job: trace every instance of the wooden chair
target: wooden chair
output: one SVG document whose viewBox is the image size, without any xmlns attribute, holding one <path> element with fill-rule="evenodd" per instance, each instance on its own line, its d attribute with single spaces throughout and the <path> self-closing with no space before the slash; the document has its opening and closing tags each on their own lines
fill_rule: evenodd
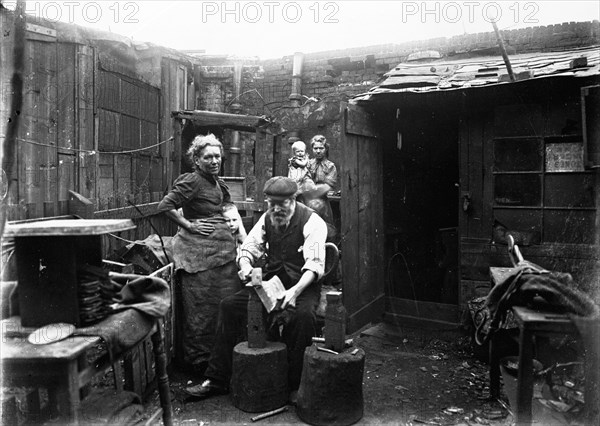
<svg viewBox="0 0 600 426">
<path fill-rule="evenodd" d="M 322 280 L 335 273 L 338 267 L 340 256 L 338 247 L 334 243 L 328 242 L 325 245 L 325 271 Z"/>
<path fill-rule="evenodd" d="M 326 284 L 331 277 L 335 277 L 336 271 L 339 265 L 340 256 L 338 247 L 333 243 L 327 242 L 325 246 L 326 253 L 325 266 L 325 271 L 323 276 L 320 281 L 321 287 L 321 295 L 319 305 L 317 309 L 317 328 L 320 332 L 324 325 L 324 317 L 327 304 L 326 297 L 326 293 L 333 290 L 341 290 L 332 288 L 332 286 Z"/>
<path fill-rule="evenodd" d="M 512 235 L 508 234 L 508 254 L 512 264 L 514 268 L 515 267 L 522 263 L 524 259 L 518 247 L 515 243 L 514 239 Z"/>
</svg>

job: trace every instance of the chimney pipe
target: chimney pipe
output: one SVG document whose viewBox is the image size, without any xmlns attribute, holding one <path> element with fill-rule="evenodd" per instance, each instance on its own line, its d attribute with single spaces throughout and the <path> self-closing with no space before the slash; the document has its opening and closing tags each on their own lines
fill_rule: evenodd
<svg viewBox="0 0 600 426">
<path fill-rule="evenodd" d="M 229 151 L 229 174 L 232 176 L 240 176 L 240 155 L 241 151 L 240 132 L 235 129 L 232 133 L 232 139 Z M 234 64 L 233 84 L 234 88 L 234 99 L 230 106 L 230 112 L 236 114 L 240 114 L 242 107 L 239 100 L 241 93 L 243 63 L 237 59 Z"/>
<path fill-rule="evenodd" d="M 302 98 L 302 73 L 304 58 L 304 54 L 300 52 L 295 52 L 293 60 L 292 81 L 292 91 L 289 97 L 290 103 L 292 107 L 300 107 Z M 290 145 L 299 139 L 299 131 L 293 131 L 288 133 L 288 142 Z"/>
</svg>

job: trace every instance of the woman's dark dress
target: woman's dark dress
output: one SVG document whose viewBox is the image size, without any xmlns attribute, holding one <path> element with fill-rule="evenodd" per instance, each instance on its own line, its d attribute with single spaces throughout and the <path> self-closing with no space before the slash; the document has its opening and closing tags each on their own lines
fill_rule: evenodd
<svg viewBox="0 0 600 426">
<path fill-rule="evenodd" d="M 241 288 L 235 263 L 236 253 L 236 242 L 222 215 L 222 203 L 232 201 L 227 187 L 223 181 L 200 171 L 181 175 L 175 182 L 173 188 L 164 198 L 158 206 L 159 212 L 182 208 L 184 217 L 191 221 L 202 219 L 207 219 L 215 226 L 215 230 L 208 236 L 193 234 L 181 228 L 173 239 L 174 266 L 181 276 L 182 346 L 185 363 L 199 368 L 202 363 L 207 361 L 213 344 L 219 303 L 225 297 L 233 294 Z"/>
</svg>

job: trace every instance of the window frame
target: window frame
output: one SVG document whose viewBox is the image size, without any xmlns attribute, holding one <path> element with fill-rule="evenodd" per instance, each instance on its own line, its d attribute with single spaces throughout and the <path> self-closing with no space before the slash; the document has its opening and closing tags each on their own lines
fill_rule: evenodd
<svg viewBox="0 0 600 426">
<path fill-rule="evenodd" d="M 522 136 L 496 137 L 492 139 L 492 194 L 491 205 L 494 218 L 498 217 L 497 212 L 510 211 L 532 212 L 528 219 L 523 215 L 524 222 L 536 223 L 534 227 L 539 230 L 539 243 L 543 244 L 548 243 L 571 243 L 558 240 L 546 241 L 548 235 L 556 235 L 555 230 L 551 231 L 547 222 L 556 212 L 572 211 L 579 212 L 593 212 L 596 217 L 598 200 L 593 198 L 590 206 L 548 205 L 547 194 L 547 182 L 548 176 L 567 176 L 582 175 L 589 176 L 594 183 L 594 171 L 589 169 L 556 171 L 547 171 L 547 146 L 551 143 L 578 143 L 585 144 L 582 134 L 570 135 Z M 497 181 L 499 176 L 517 176 L 520 175 L 532 175 L 539 176 L 540 194 L 539 205 L 514 205 L 498 204 L 497 199 Z M 541 156 L 541 164 L 538 170 L 499 170 L 497 162 L 498 151 L 497 144 L 506 141 L 520 141 L 532 140 L 539 141 L 539 149 Z M 594 244 L 597 238 L 593 237 L 589 244 Z M 592 197 L 597 196 L 595 189 Z M 581 214 L 581 218 L 585 218 L 586 214 Z"/>
</svg>

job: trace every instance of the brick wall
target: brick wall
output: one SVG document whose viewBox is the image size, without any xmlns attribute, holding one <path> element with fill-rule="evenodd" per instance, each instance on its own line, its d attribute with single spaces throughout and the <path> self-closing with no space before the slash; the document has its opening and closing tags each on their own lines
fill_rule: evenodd
<svg viewBox="0 0 600 426">
<path fill-rule="evenodd" d="M 302 94 L 308 97 L 348 97 L 365 92 L 377 84 L 385 73 L 407 59 L 410 54 L 418 51 L 433 50 L 440 52 L 442 56 L 451 59 L 458 59 L 482 55 L 499 55 L 495 33 L 491 32 L 462 35 L 449 38 L 439 38 L 401 43 L 352 48 L 341 50 L 305 54 L 303 74 Z M 569 23 L 507 31 L 501 32 L 509 54 L 576 48 L 600 43 L 600 22 L 587 22 Z M 274 105 L 285 104 L 290 93 L 291 83 L 293 55 L 281 58 L 262 61 L 264 76 L 263 88 L 266 102 Z"/>
<path fill-rule="evenodd" d="M 365 92 L 377 84 L 385 73 L 407 59 L 411 53 L 433 49 L 449 59 L 458 59 L 482 55 L 499 55 L 495 33 L 491 32 L 469 34 L 445 38 L 438 38 L 393 44 L 387 44 L 305 54 L 301 95 L 323 99 L 327 97 L 346 98 Z M 289 105 L 293 56 L 292 51 L 290 56 L 266 60 L 251 58 L 245 61 L 240 102 L 243 108 L 241 113 L 257 115 L 271 115 L 283 106 Z M 566 49 L 600 44 L 600 21 L 575 22 L 505 31 L 501 32 L 509 54 Z M 219 58 L 200 58 L 196 76 L 200 76 L 198 108 L 226 112 L 233 98 L 233 59 Z"/>
<path fill-rule="evenodd" d="M 296 130 L 300 132 L 299 137 L 307 142 L 315 134 L 323 132 L 331 143 L 331 157 L 334 161 L 338 157 L 339 117 L 329 114 L 319 115 L 319 110 L 331 108 L 331 103 L 338 103 L 358 94 L 366 92 L 377 84 L 386 72 L 408 59 L 409 55 L 419 51 L 434 50 L 449 59 L 463 59 L 476 56 L 500 56 L 494 31 L 490 32 L 414 41 L 395 44 L 387 44 L 305 54 L 302 79 L 303 110 L 296 113 L 305 115 L 306 119 Z M 288 121 L 293 113 L 290 109 L 289 97 L 291 93 L 293 52 L 288 56 L 276 59 L 262 60 L 251 58 L 245 60 L 240 100 L 242 114 L 265 115 Z M 600 22 L 576 22 L 506 31 L 502 32 L 508 54 L 567 49 L 600 44 Z M 196 107 L 213 111 L 229 112 L 228 107 L 233 102 L 233 59 L 220 58 L 199 58 L 196 75 L 199 80 Z M 246 140 L 248 147 L 252 141 Z M 290 149 L 283 144 L 282 149 Z"/>
</svg>

